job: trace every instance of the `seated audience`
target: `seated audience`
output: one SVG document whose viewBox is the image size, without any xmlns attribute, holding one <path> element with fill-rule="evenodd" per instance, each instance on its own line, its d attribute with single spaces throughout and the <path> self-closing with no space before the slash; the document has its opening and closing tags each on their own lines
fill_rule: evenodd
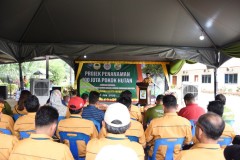
<svg viewBox="0 0 240 160">
<path fill-rule="evenodd" d="M 208 110 L 208 112 L 212 112 L 217 114 L 222 117 L 223 115 L 224 110 L 224 106 L 222 102 L 220 101 L 212 101 L 210 102 L 209 103 L 207 108 Z M 234 129 L 229 124 L 225 123 L 225 128 L 221 136 L 226 137 L 232 137 L 230 138 L 234 139 L 235 135 Z"/>
<path fill-rule="evenodd" d="M 222 118 L 218 115 L 214 113 L 210 112 L 208 112 L 200 117 L 196 125 L 196 136 L 200 143 L 195 144 L 190 150 L 182 151 L 177 158 L 177 160 L 224 160 L 223 151 L 220 147 L 220 146 L 217 142 L 220 136 L 221 136 L 225 126 L 225 124 Z"/>
<path fill-rule="evenodd" d="M 87 93 L 83 93 L 81 96 L 81 98 L 82 98 L 84 102 L 84 106 L 87 106 L 88 104 L 88 99 L 89 97 Z"/>
<path fill-rule="evenodd" d="M 50 97 L 50 101 L 49 105 L 57 109 L 59 114 L 59 116 L 66 117 L 70 116 L 69 115 L 69 111 L 67 107 L 62 104 L 62 95 L 60 91 L 58 90 L 53 90 Z"/>
<path fill-rule="evenodd" d="M 17 144 L 18 140 L 15 136 L 9 135 L 4 134 L 0 132 L 0 159 L 3 160 L 8 160 L 11 152 L 12 151 L 14 146 Z"/>
<path fill-rule="evenodd" d="M 144 119 L 144 124 L 146 124 L 150 123 L 150 122 L 152 119 L 162 117 L 164 113 L 162 104 L 163 96 L 164 95 L 158 95 L 156 99 L 156 105 L 153 107 L 148 109 L 145 114 Z"/>
<path fill-rule="evenodd" d="M 191 130 L 191 126 L 190 122 L 186 119 L 182 117 L 178 116 L 176 112 L 178 107 L 176 98 L 172 95 L 165 95 L 163 98 L 163 102 L 164 116 L 162 117 L 153 119 L 150 123 L 145 132 L 147 144 L 150 148 L 148 152 L 149 156 L 152 156 L 153 152 L 154 143 L 156 139 L 163 138 L 185 138 L 185 144 L 189 144 L 191 142 L 192 136 Z M 156 155 L 156 159 L 161 160 L 165 159 L 166 151 L 166 146 L 161 146 L 163 147 L 159 147 L 159 148 Z M 180 148 L 176 147 L 175 150 L 175 155 L 180 152 Z"/>
<path fill-rule="evenodd" d="M 143 127 L 141 123 L 135 120 L 131 120 L 131 124 L 129 128 L 125 133 L 126 136 L 134 136 L 139 138 L 139 142 L 144 148 L 146 144 L 146 141 Z M 132 103 L 131 99 L 128 97 L 120 97 L 118 100 L 118 102 L 126 106 L 130 112 L 131 107 L 131 103 Z M 105 138 L 107 134 L 106 128 L 104 127 L 103 126 L 99 134 L 99 138 Z"/>
<path fill-rule="evenodd" d="M 37 97 L 33 95 L 30 95 L 25 101 L 24 105 L 28 113 L 25 115 L 21 117 L 15 122 L 14 127 L 15 135 L 18 137 L 20 137 L 19 132 L 22 131 L 28 131 L 35 130 L 35 117 L 37 110 L 38 112 L 39 106 L 40 106 L 39 101 Z"/>
<path fill-rule="evenodd" d="M 21 91 L 20 97 L 17 103 L 14 107 L 13 110 L 13 114 L 27 115 L 26 114 L 28 113 L 24 105 L 25 100 L 30 96 L 32 95 L 30 91 L 26 90 L 22 90 L 24 91 Z"/>
<path fill-rule="evenodd" d="M 104 125 L 107 131 L 107 135 L 106 138 L 94 139 L 90 140 L 87 146 L 87 151 L 86 160 L 93 160 L 97 157 L 96 156 L 101 150 L 103 148 L 106 146 L 113 145 L 122 145 L 130 148 L 134 150 L 138 156 L 139 160 L 144 160 L 144 154 L 143 147 L 139 144 L 135 142 L 131 142 L 125 135 L 126 130 L 128 129 L 131 124 L 129 111 L 128 111 L 127 107 L 122 104 L 118 103 L 115 103 L 110 105 L 106 111 L 104 118 L 103 127 Z"/>
<path fill-rule="evenodd" d="M 139 160 L 139 159 L 135 151 L 132 149 L 128 147 L 121 145 L 109 145 L 104 147 L 103 147 L 99 153 L 97 155 L 95 160 Z"/>
<path fill-rule="evenodd" d="M 218 94 L 217 96 L 216 94 L 215 100 L 218 100 L 222 102 L 224 106 L 224 112 L 222 118 L 226 121 L 227 120 L 231 120 L 229 121 L 235 120 L 235 116 L 230 107 L 225 106 L 226 102 L 226 97 L 222 94 Z"/>
<path fill-rule="evenodd" d="M 0 103 L 0 128 L 6 129 L 10 130 L 13 135 L 14 131 L 13 129 L 14 125 L 14 122 L 12 118 L 13 117 L 11 117 L 8 115 L 2 113 L 2 112 L 4 108 L 4 104 Z"/>
<path fill-rule="evenodd" d="M 131 106 L 130 114 L 131 118 L 136 120 L 140 122 L 142 122 L 142 115 L 139 107 L 134 105 Z M 120 97 L 128 97 L 132 99 L 132 93 L 128 90 L 123 91 L 120 95 Z"/>
<path fill-rule="evenodd" d="M 70 113 L 71 114 L 69 118 L 62 120 L 59 122 L 57 131 L 57 135 L 60 139 L 59 132 L 63 131 L 66 132 L 76 132 L 83 133 L 89 136 L 91 139 L 96 138 L 98 137 L 98 133 L 93 122 L 89 120 L 85 119 L 82 119 L 80 113 L 84 104 L 82 98 L 76 96 L 71 98 L 68 105 Z M 78 152 L 80 157 L 85 157 L 86 153 L 86 146 L 85 142 L 81 141 L 79 141 L 77 142 L 78 146 Z M 68 142 L 64 142 L 67 144 L 68 144 Z"/>
<path fill-rule="evenodd" d="M 73 160 L 73 157 L 69 149 L 66 145 L 60 143 L 54 142 L 52 138 L 51 138 L 54 134 L 57 126 L 58 116 L 59 118 L 58 112 L 56 109 L 50 106 L 42 106 L 38 111 L 35 118 L 36 130 L 36 134 L 31 134 L 29 138 L 20 141 L 14 148 L 10 156 L 9 160 L 41 160 L 45 159 L 60 160 Z"/>
<path fill-rule="evenodd" d="M 7 101 L 5 101 L 1 96 L 0 98 L 0 104 L 3 104 L 4 106 L 3 110 L 2 108 L 2 113 L 7 115 L 12 116 L 13 114 L 11 107 Z"/>
<path fill-rule="evenodd" d="M 183 108 L 179 111 L 178 115 L 183 117 L 189 120 L 192 120 L 197 121 L 199 117 L 205 113 L 205 110 L 201 107 L 198 106 L 195 102 L 195 98 L 193 94 L 192 93 L 188 93 L 184 96 L 184 100 L 186 107 Z"/>
<path fill-rule="evenodd" d="M 239 160 L 240 158 L 240 145 L 238 145 L 234 144 L 236 145 L 227 146 L 224 151 L 224 156 L 226 160 Z"/>
<path fill-rule="evenodd" d="M 94 119 L 100 123 L 102 123 L 102 122 L 104 118 L 104 112 L 96 107 L 97 102 L 98 104 L 100 94 L 99 93 L 95 91 L 91 91 L 89 95 L 89 105 L 87 107 L 83 108 L 82 117 L 86 119 L 92 118 L 93 119 Z"/>
<path fill-rule="evenodd" d="M 66 95 L 64 96 L 63 97 L 62 104 L 66 106 L 68 106 L 68 103 L 70 99 L 70 96 Z"/>
</svg>

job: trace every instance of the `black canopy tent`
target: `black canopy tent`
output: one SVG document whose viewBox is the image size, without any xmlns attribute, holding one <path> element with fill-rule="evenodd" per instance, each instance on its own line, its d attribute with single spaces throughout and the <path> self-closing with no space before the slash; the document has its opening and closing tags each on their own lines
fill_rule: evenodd
<svg viewBox="0 0 240 160">
<path fill-rule="evenodd" d="M 73 67 L 75 60 L 86 60 L 82 57 L 87 54 L 87 60 L 128 60 L 138 61 L 142 60 L 149 61 L 172 61 L 178 59 L 189 60 L 202 63 L 216 68 L 230 58 L 226 53 L 225 47 L 240 41 L 240 12 L 239 8 L 240 4 L 240 0 L 210 0 L 143 0 L 37 0 L 0 0 L 0 63 L 23 62 L 33 60 L 37 57 L 41 57 L 46 55 L 57 56 L 61 58 Z M 203 41 L 198 40 L 201 33 L 206 37 Z"/>
</svg>

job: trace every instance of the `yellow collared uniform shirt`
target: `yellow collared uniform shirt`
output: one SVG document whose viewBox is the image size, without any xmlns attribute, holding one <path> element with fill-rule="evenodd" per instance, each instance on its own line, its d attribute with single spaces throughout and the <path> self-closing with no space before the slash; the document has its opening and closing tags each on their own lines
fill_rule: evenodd
<svg viewBox="0 0 240 160">
<path fill-rule="evenodd" d="M 225 124 L 225 128 L 222 134 L 223 137 L 231 137 L 233 140 L 236 135 L 233 128 L 232 127 L 232 126 L 226 123 Z"/>
<path fill-rule="evenodd" d="M 223 149 L 220 148 L 220 145 L 216 144 L 209 144 L 197 143 L 199 144 L 195 144 L 190 150 L 181 151 L 176 160 L 225 160 L 223 152 Z"/>
<path fill-rule="evenodd" d="M 124 134 L 107 134 L 106 138 L 94 139 L 88 142 L 87 149 L 86 160 L 95 160 L 96 155 L 98 154 L 103 147 L 110 145 L 116 145 L 120 144 L 124 146 L 128 147 L 134 150 L 138 156 L 139 158 L 139 160 L 144 160 L 144 153 L 143 148 L 140 144 L 135 142 L 131 142 Z"/>
<path fill-rule="evenodd" d="M 17 114 L 26 115 L 28 113 L 26 109 L 25 108 L 21 111 L 17 109 L 18 107 L 18 105 L 19 104 L 15 105 L 13 109 L 12 108 L 13 114 Z"/>
<path fill-rule="evenodd" d="M 30 138 L 25 139 L 20 141 L 14 148 L 10 156 L 9 160 L 58 160 L 74 160 L 74 159 L 68 147 L 64 144 L 58 143 L 53 141 L 52 138 L 46 135 L 42 134 L 31 134 Z"/>
<path fill-rule="evenodd" d="M 144 148 L 146 144 L 146 142 L 145 135 L 142 124 L 139 122 L 135 120 L 131 120 L 130 128 L 126 131 L 125 135 L 128 136 L 134 136 L 139 138 L 139 142 Z M 99 134 L 99 138 L 105 138 L 107 134 L 106 128 L 104 127 L 103 126 Z"/>
<path fill-rule="evenodd" d="M 147 144 L 150 147 L 149 154 L 151 157 L 152 155 L 154 143 L 155 140 L 161 138 L 185 138 L 185 144 L 189 144 L 191 142 L 192 138 L 191 130 L 191 126 L 190 122 L 186 119 L 177 115 L 177 113 L 165 113 L 163 117 L 153 119 L 150 123 L 145 132 Z M 160 146 L 159 149 L 157 153 L 157 159 L 159 160 L 163 160 L 165 156 L 166 150 L 166 146 Z M 177 146 L 175 149 L 175 157 L 180 151 L 181 146 Z"/>
<path fill-rule="evenodd" d="M 148 78 L 143 78 L 145 79 L 141 82 L 146 83 L 153 83 L 153 79 L 150 77 L 146 77 Z"/>
<path fill-rule="evenodd" d="M 13 128 L 14 126 L 14 122 L 12 118 L 13 117 L 8 116 L 10 115 L 2 114 L 0 120 L 0 128 L 7 129 L 11 131 L 13 134 L 14 132 Z"/>
<path fill-rule="evenodd" d="M 76 132 L 83 133 L 89 136 L 90 136 L 91 139 L 99 137 L 98 136 L 98 132 L 93 122 L 89 120 L 85 119 L 81 119 L 83 118 L 79 115 L 77 114 L 72 114 L 70 117 L 70 118 L 62 120 L 59 122 L 57 130 L 57 135 L 60 139 L 59 133 L 60 131 L 71 132 Z M 79 152 L 78 150 L 79 156 L 81 156 L 82 157 L 86 155 L 86 146 L 85 142 L 81 141 L 78 141 L 77 143 Z M 69 145 L 68 141 L 65 141 L 65 145 L 66 143 L 69 147 Z"/>
<path fill-rule="evenodd" d="M 2 134 L 0 132 L 0 160 L 8 160 L 9 157 L 11 152 L 12 152 L 14 146 L 17 144 L 18 140 L 15 136 Z"/>
<path fill-rule="evenodd" d="M 140 122 L 142 122 L 142 115 L 140 109 L 141 108 L 136 107 L 138 106 L 132 105 L 130 110 L 130 114 L 131 118 L 136 120 Z"/>
<path fill-rule="evenodd" d="M 28 114 L 18 118 L 14 125 L 14 128 L 15 134 L 18 138 L 20 137 L 19 134 L 20 131 L 26 131 L 35 130 L 35 117 L 36 113 L 35 112 L 33 113 L 28 113 Z"/>
</svg>

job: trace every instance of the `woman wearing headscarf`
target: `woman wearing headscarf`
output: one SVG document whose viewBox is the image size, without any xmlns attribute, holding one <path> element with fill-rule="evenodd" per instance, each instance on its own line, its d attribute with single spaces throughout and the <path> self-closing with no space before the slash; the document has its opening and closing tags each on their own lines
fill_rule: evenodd
<svg viewBox="0 0 240 160">
<path fill-rule="evenodd" d="M 68 108 L 62 104 L 62 95 L 60 91 L 58 90 L 53 90 L 50 97 L 50 105 L 58 110 L 59 116 L 63 116 L 66 117 L 69 113 Z"/>
</svg>

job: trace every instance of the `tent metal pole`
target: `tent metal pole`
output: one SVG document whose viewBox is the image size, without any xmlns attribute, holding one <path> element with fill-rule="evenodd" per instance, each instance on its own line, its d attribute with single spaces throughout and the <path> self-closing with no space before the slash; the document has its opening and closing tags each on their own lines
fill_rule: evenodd
<svg viewBox="0 0 240 160">
<path fill-rule="evenodd" d="M 214 99 L 216 97 L 217 93 L 218 86 L 217 85 L 217 68 L 214 68 Z"/>
<path fill-rule="evenodd" d="M 21 91 L 24 90 L 24 85 L 22 71 L 22 63 L 21 62 L 17 63 L 19 64 L 19 73 L 20 85 L 20 89 Z"/>
<path fill-rule="evenodd" d="M 46 56 L 46 79 L 49 79 L 49 56 Z"/>
</svg>

